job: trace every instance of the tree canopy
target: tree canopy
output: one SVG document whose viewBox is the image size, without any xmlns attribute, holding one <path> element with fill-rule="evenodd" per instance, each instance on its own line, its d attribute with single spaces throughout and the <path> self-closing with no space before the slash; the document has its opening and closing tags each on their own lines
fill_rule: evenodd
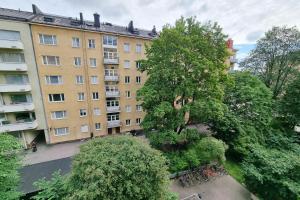
<svg viewBox="0 0 300 200">
<path fill-rule="evenodd" d="M 285 26 L 281 27 L 273 27 L 272 29 L 265 33 L 265 36 L 257 41 L 256 47 L 244 61 L 239 64 L 244 70 L 248 70 L 259 76 L 264 83 L 273 91 L 273 97 L 276 98 L 284 91 L 285 87 L 289 81 L 293 79 L 295 73 L 299 70 L 298 66 L 300 65 L 300 34 L 299 30 L 295 27 L 289 28 Z"/>
<path fill-rule="evenodd" d="M 153 129 L 160 130 L 172 130 L 179 133 L 183 130 L 189 117 L 190 106 L 196 102 L 209 102 L 215 99 L 222 99 L 223 93 L 223 86 L 222 81 L 226 81 L 226 66 L 225 61 L 228 56 L 228 52 L 226 46 L 226 37 L 222 32 L 221 28 L 216 24 L 207 23 L 202 25 L 193 18 L 186 19 L 182 18 L 176 21 L 175 26 L 166 25 L 163 29 L 159 38 L 155 39 L 150 47 L 146 49 L 147 60 L 143 60 L 141 70 L 147 73 L 148 78 L 143 88 L 138 91 L 138 99 L 142 101 L 143 108 L 147 113 L 143 121 L 142 125 L 144 129 L 149 130 Z"/>
<path fill-rule="evenodd" d="M 21 145 L 16 138 L 11 135 L 3 133 L 1 133 L 0 136 L 0 199 L 13 200 L 18 199 L 18 198 L 20 194 L 17 190 L 17 188 L 19 184 L 19 175 L 17 170 L 19 169 L 20 165 L 20 159 L 18 155 L 18 151 L 21 147 Z"/>
</svg>

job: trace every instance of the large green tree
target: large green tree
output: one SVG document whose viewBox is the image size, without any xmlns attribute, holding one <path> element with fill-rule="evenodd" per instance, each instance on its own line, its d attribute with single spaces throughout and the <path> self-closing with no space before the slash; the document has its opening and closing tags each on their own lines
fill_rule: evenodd
<svg viewBox="0 0 300 200">
<path fill-rule="evenodd" d="M 142 101 L 143 108 L 147 113 L 143 121 L 142 125 L 145 130 L 155 129 L 160 131 L 171 130 L 180 133 L 185 127 L 189 117 L 187 114 L 195 109 L 190 110 L 191 105 L 198 105 L 197 102 L 210 102 L 221 101 L 223 94 L 223 86 L 222 82 L 226 80 L 226 71 L 227 67 L 225 61 L 228 56 L 228 52 L 226 46 L 226 37 L 222 32 L 221 28 L 216 24 L 207 23 L 202 25 L 193 18 L 186 19 L 182 18 L 176 21 L 175 26 L 168 25 L 164 26 L 159 38 L 155 39 L 149 48 L 146 49 L 147 60 L 143 60 L 141 70 L 147 73 L 148 78 L 142 89 L 138 91 L 138 99 Z"/>
<path fill-rule="evenodd" d="M 20 159 L 18 155 L 18 151 L 21 147 L 21 145 L 16 138 L 11 135 L 3 133 L 0 133 L 0 199 L 11 200 L 19 199 L 18 198 L 20 194 L 17 190 L 17 188 L 19 184 L 19 175 L 17 170 L 19 169 L 20 165 Z"/>
<path fill-rule="evenodd" d="M 273 97 L 276 98 L 284 91 L 284 89 L 288 82 L 294 78 L 294 73 L 298 71 L 298 67 L 300 63 L 300 34 L 299 30 L 295 27 L 289 28 L 284 26 L 282 27 L 274 27 L 270 30 L 266 32 L 264 37 L 258 40 L 256 47 L 244 61 L 239 64 L 244 70 L 248 70 L 259 76 L 264 83 L 273 91 Z"/>
</svg>

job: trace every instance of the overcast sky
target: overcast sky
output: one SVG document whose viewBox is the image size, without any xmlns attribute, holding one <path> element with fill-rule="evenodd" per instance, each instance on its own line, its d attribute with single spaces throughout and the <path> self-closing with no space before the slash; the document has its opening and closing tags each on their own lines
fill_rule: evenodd
<svg viewBox="0 0 300 200">
<path fill-rule="evenodd" d="M 43 12 L 66 16 L 79 17 L 79 12 L 83 12 L 85 19 L 93 20 L 93 12 L 100 13 L 102 21 L 109 22 L 115 24 L 127 26 L 130 20 L 133 20 L 135 27 L 150 29 L 155 25 L 159 31 L 163 25 L 167 23 L 174 24 L 174 21 L 181 16 L 187 17 L 192 16 L 196 16 L 198 20 L 204 22 L 208 20 L 217 21 L 223 28 L 225 33 L 229 35 L 233 39 L 235 44 L 239 44 L 239 46 L 246 46 L 249 44 L 254 44 L 257 39 L 264 35 L 262 34 L 273 26 L 279 26 L 284 25 L 300 27 L 300 0 L 0 0 L 0 7 L 31 11 L 31 3 L 36 4 Z"/>
</svg>

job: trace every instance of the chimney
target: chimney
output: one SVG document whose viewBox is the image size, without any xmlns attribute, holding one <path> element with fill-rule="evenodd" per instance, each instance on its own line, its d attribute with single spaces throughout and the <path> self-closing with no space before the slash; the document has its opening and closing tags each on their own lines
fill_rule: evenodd
<svg viewBox="0 0 300 200">
<path fill-rule="evenodd" d="M 129 23 L 128 27 L 128 31 L 132 33 L 134 32 L 133 20 L 132 22 L 132 19 Z"/>
<path fill-rule="evenodd" d="M 100 15 L 98 13 L 94 13 L 94 27 L 99 28 L 100 26 Z"/>
<path fill-rule="evenodd" d="M 42 14 L 42 11 L 34 4 L 32 4 L 32 8 L 33 14 Z"/>
<path fill-rule="evenodd" d="M 152 31 L 151 30 L 152 35 L 155 35 L 153 36 L 157 35 L 157 33 L 155 25 L 154 24 Z"/>
<path fill-rule="evenodd" d="M 83 16 L 82 12 L 80 12 L 80 24 L 83 25 L 84 23 Z"/>
</svg>

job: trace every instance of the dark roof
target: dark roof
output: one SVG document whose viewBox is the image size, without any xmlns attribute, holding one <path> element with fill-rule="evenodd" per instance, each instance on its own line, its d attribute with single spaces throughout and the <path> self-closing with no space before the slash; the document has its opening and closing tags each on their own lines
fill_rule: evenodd
<svg viewBox="0 0 300 200">
<path fill-rule="evenodd" d="M 39 12 L 35 14 L 32 12 L 8 9 L 4 8 L 0 8 L 0 19 L 6 19 L 23 21 L 27 21 L 31 23 L 35 23 L 70 28 L 81 29 L 100 32 L 111 33 L 116 34 L 133 37 L 138 37 L 148 39 L 154 39 L 157 35 L 153 34 L 151 30 L 135 29 L 133 33 L 129 31 L 126 26 L 122 26 L 116 25 L 109 23 L 101 23 L 100 27 L 98 28 L 94 26 L 94 22 L 90 21 L 84 21 L 84 24 L 80 24 L 80 22 L 78 19 L 69 17 L 61 16 Z M 44 20 L 45 16 L 47 18 L 52 18 L 53 22 L 46 21 Z"/>
<path fill-rule="evenodd" d="M 70 172 L 71 166 L 71 157 L 67 157 L 67 158 L 60 159 L 31 165 L 27 166 L 25 166 L 19 170 L 21 178 L 20 189 L 20 191 L 26 194 L 34 192 L 38 191 L 37 190 L 33 185 L 34 182 L 45 177 L 48 181 L 50 179 L 54 171 L 61 170 L 61 174 L 63 175 L 69 172 Z"/>
</svg>

